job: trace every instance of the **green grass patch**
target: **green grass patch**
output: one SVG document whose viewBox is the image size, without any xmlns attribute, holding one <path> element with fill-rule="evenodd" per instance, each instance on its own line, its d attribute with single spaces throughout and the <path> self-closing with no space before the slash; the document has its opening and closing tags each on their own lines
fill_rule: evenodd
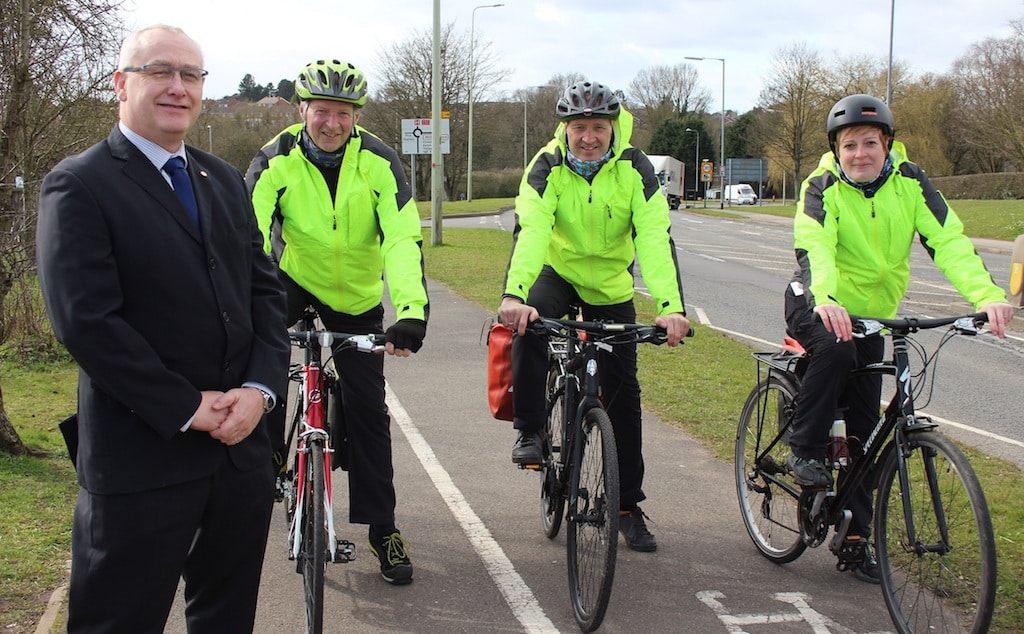
<svg viewBox="0 0 1024 634">
<path fill-rule="evenodd" d="M 514 207 L 514 198 L 497 198 L 475 199 L 471 201 L 443 201 L 441 207 L 441 216 L 459 215 L 492 212 L 502 209 Z M 424 219 L 432 217 L 432 201 L 420 201 L 416 203 L 420 217 Z"/>
<path fill-rule="evenodd" d="M 686 431 L 720 459 L 732 462 L 736 428 L 742 407 L 757 378 L 757 368 L 749 346 L 708 328 L 696 325 L 697 334 L 680 348 L 661 346 L 640 346 L 640 377 L 645 407 L 667 423 Z M 1019 503 L 1022 473 L 1015 466 L 972 449 L 965 448 L 984 488 L 992 516 L 998 551 L 998 585 L 996 611 L 991 632 L 1019 632 L 1024 619 L 1024 507 Z M 497 309 L 511 242 L 508 232 L 480 229 L 445 229 L 443 245 L 425 247 L 426 268 L 431 279 L 444 283 L 460 295 L 486 308 Z M 637 304 L 639 321 L 651 322 L 654 315 L 652 302 L 639 297 Z"/>
<path fill-rule="evenodd" d="M 0 504 L 5 516 L 0 526 L 0 614 L 4 615 L 0 627 L 9 632 L 32 632 L 53 590 L 63 582 L 70 553 L 70 526 L 78 488 L 76 477 L 57 427 L 58 422 L 74 411 L 78 369 L 71 363 L 35 364 L 22 365 L 7 361 L 0 364 L 6 411 L 23 441 L 38 455 L 14 457 L 0 454 Z"/>
</svg>

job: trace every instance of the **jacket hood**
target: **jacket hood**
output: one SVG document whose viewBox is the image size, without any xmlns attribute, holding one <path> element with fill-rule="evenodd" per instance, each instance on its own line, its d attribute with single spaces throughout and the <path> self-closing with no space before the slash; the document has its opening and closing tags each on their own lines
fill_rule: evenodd
<svg viewBox="0 0 1024 634">
<path fill-rule="evenodd" d="M 620 106 L 620 113 L 618 117 L 613 120 L 613 126 L 612 155 L 617 156 L 628 146 L 633 129 L 633 117 L 624 106 Z M 566 122 L 563 121 L 558 124 L 554 136 L 563 148 L 567 148 Z"/>
</svg>

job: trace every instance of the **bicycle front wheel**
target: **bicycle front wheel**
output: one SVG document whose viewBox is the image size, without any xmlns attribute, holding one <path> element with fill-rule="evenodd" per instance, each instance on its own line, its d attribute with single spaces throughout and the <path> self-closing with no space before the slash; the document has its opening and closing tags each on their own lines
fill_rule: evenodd
<svg viewBox="0 0 1024 634">
<path fill-rule="evenodd" d="M 567 555 L 570 595 L 576 621 L 583 632 L 590 632 L 598 628 L 603 620 L 610 596 L 614 576 L 618 538 L 619 510 L 619 479 L 616 447 L 611 422 L 606 412 L 599 408 L 592 408 L 585 415 L 574 442 L 581 444 L 576 454 L 580 458 L 573 463 L 570 489 L 567 543 Z"/>
<path fill-rule="evenodd" d="M 561 383 L 563 375 L 557 362 L 552 362 L 549 368 L 547 383 L 547 402 L 548 414 L 545 431 L 545 450 L 546 458 L 541 475 L 541 497 L 542 527 L 546 536 L 550 539 L 556 537 L 560 529 L 565 505 L 565 499 L 562 486 L 563 478 L 562 474 L 568 449 L 565 445 L 566 438 L 565 409 L 565 386 Z"/>
<path fill-rule="evenodd" d="M 996 554 L 991 520 L 982 488 L 968 460 L 953 442 L 935 431 L 920 431 L 907 434 L 907 483 L 901 486 L 897 450 L 887 451 L 880 468 L 875 520 L 878 561 L 885 601 L 894 623 L 901 633 L 982 633 L 988 630 L 994 607 L 996 580 Z"/>
<path fill-rule="evenodd" d="M 735 451 L 735 483 L 742 518 L 749 535 L 762 555 L 777 563 L 788 563 L 798 558 L 807 547 L 801 536 L 799 496 L 802 490 L 794 482 L 786 464 L 790 450 L 788 440 L 797 388 L 793 381 L 773 373 L 758 384 L 748 397 L 741 414 L 736 436 Z"/>
<path fill-rule="evenodd" d="M 304 515 L 302 527 L 302 544 L 299 555 L 301 573 L 303 577 L 304 596 L 306 612 L 306 634 L 321 634 L 323 629 L 324 581 L 328 550 L 327 539 L 327 527 L 325 513 L 325 471 L 324 448 L 320 440 L 312 439 L 307 446 L 306 493 L 303 511 Z"/>
</svg>

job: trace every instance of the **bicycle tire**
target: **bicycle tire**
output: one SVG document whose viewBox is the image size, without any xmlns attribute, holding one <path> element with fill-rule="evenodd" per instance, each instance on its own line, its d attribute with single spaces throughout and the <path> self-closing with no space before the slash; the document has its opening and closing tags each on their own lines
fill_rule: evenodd
<svg viewBox="0 0 1024 634">
<path fill-rule="evenodd" d="M 611 421 L 603 409 L 595 407 L 587 411 L 573 442 L 581 444 L 574 454 L 580 458 L 572 464 L 567 533 L 567 557 L 570 594 L 575 618 L 582 632 L 591 632 L 598 628 L 603 620 L 610 598 L 616 563 L 619 517 L 619 478 L 616 446 Z"/>
<path fill-rule="evenodd" d="M 996 592 L 996 552 L 991 520 L 982 487 L 968 459 L 953 442 L 936 431 L 927 430 L 907 433 L 908 496 L 918 544 L 929 545 L 934 548 L 911 548 L 906 527 L 896 450 L 888 450 L 880 464 L 875 517 L 876 548 L 884 598 L 893 622 L 901 633 L 986 632 L 991 622 Z M 942 541 L 936 509 L 942 509 L 950 542 L 945 552 L 936 552 Z M 934 481 L 930 485 L 926 469 L 934 466 Z M 935 500 L 935 491 L 942 497 Z"/>
<path fill-rule="evenodd" d="M 780 564 L 794 561 L 808 548 L 801 536 L 800 510 L 799 497 L 802 489 L 793 481 L 786 464 L 790 450 L 787 429 L 792 416 L 794 400 L 798 390 L 797 381 L 773 372 L 755 386 L 744 404 L 737 429 L 735 448 L 735 483 L 741 515 L 748 534 L 761 554 L 772 561 Z"/>
<path fill-rule="evenodd" d="M 563 471 L 566 456 L 565 394 L 564 385 L 560 385 L 560 380 L 563 375 L 557 362 L 551 362 L 547 379 L 547 401 L 548 413 L 545 429 L 545 450 L 546 458 L 541 475 L 541 517 L 544 534 L 551 540 L 559 534 L 565 507 L 565 498 L 562 491 Z"/>
<path fill-rule="evenodd" d="M 323 627 L 324 589 L 324 579 L 328 552 L 325 510 L 325 473 L 324 448 L 319 440 L 311 439 L 308 446 L 306 477 L 307 477 L 304 517 L 302 528 L 302 546 L 300 552 L 306 614 L 306 634 L 321 634 Z"/>
</svg>

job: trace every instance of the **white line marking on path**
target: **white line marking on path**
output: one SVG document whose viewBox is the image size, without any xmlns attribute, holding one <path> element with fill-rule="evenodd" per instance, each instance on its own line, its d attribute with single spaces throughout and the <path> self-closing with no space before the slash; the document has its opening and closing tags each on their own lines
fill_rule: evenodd
<svg viewBox="0 0 1024 634">
<path fill-rule="evenodd" d="M 417 428 L 388 384 L 386 390 L 386 400 L 391 416 L 403 433 L 420 462 L 458 522 L 515 616 L 527 632 L 558 634 L 558 630 L 546 616 L 529 587 L 523 580 L 481 519 L 476 514 L 455 484 Z"/>
</svg>

